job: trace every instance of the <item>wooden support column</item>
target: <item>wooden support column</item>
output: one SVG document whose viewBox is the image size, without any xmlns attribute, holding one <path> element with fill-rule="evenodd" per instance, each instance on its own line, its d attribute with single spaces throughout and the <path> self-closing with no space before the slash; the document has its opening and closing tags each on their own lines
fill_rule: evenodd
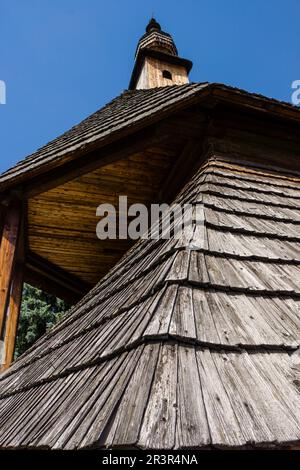
<svg viewBox="0 0 300 470">
<path fill-rule="evenodd" d="M 17 331 L 20 312 L 23 288 L 23 284 L 24 262 L 17 262 L 15 266 L 11 287 L 9 304 L 8 304 L 6 324 L 5 329 L 4 346 L 2 358 L 2 364 L 0 370 L 2 371 L 8 368 L 13 361 L 14 355 Z"/>
<path fill-rule="evenodd" d="M 12 331 L 14 328 L 9 323 L 7 315 L 9 311 L 14 311 L 13 316 L 18 318 L 17 306 L 20 307 L 20 302 L 18 302 L 18 289 L 22 288 L 17 284 L 20 284 L 20 276 L 15 268 L 16 259 L 20 248 L 19 237 L 21 225 L 22 210 L 20 201 L 13 200 L 7 207 L 4 215 L 3 226 L 0 249 L 0 332 L 2 341 L 1 361 L 2 365 L 7 355 L 5 348 L 8 344 L 8 339 L 5 334 L 5 331 Z"/>
<path fill-rule="evenodd" d="M 17 245 L 20 226 L 21 214 L 21 210 L 20 203 L 14 202 L 8 206 L 4 219 L 4 223 L 0 248 L 0 334 L 2 334 L 4 323 L 6 310 L 8 305 L 8 300 L 10 292 L 10 288 L 12 277 L 13 268 L 17 250 Z"/>
</svg>

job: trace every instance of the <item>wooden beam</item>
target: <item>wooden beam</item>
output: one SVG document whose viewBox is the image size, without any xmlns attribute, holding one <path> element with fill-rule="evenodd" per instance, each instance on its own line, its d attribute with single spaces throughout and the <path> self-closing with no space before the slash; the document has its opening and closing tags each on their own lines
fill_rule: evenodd
<svg viewBox="0 0 300 470">
<path fill-rule="evenodd" d="M 24 282 L 43 291 L 60 299 L 64 300 L 67 304 L 72 305 L 79 301 L 83 295 L 70 291 L 60 285 L 54 280 L 49 278 L 44 272 L 40 272 L 36 270 L 29 266 L 25 266 L 24 277 Z"/>
<path fill-rule="evenodd" d="M 24 279 L 29 284 L 64 300 L 71 305 L 75 303 L 83 297 L 92 287 L 91 285 L 59 267 L 40 256 L 32 252 L 28 252 L 26 256 L 26 261 Z"/>
<path fill-rule="evenodd" d="M 184 147 L 182 152 L 177 159 L 164 183 L 163 187 L 159 195 L 159 199 L 161 203 L 170 203 L 193 172 L 197 163 L 197 167 L 201 163 L 203 154 L 203 144 L 201 140 L 195 139 L 189 139 Z"/>
<path fill-rule="evenodd" d="M 8 306 L 11 282 L 15 258 L 21 218 L 21 206 L 19 202 L 12 202 L 7 208 L 5 215 L 0 249 L 0 332 L 2 334 L 7 306 Z"/>
<path fill-rule="evenodd" d="M 13 361 L 15 348 L 16 338 L 18 325 L 20 312 L 22 296 L 23 284 L 23 274 L 24 266 L 23 262 L 19 262 L 21 263 L 16 263 L 11 289 L 10 298 L 6 318 L 6 322 L 4 342 L 4 348 L 2 356 L 2 365 L 0 370 L 3 371 L 9 367 Z"/>
<path fill-rule="evenodd" d="M 3 326 L 4 336 L 1 371 L 5 370 L 10 366 L 13 361 L 19 318 L 20 314 L 23 286 L 24 263 L 25 259 L 25 223 L 27 211 L 26 210 L 26 205 L 18 202 L 20 209 L 19 231 L 15 256 L 15 260 L 10 289 L 10 294 L 5 315 L 5 322 Z"/>
</svg>

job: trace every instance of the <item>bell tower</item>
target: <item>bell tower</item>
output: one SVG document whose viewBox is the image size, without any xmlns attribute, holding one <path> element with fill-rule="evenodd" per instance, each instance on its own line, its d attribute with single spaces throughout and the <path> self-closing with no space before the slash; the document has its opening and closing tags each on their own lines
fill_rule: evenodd
<svg viewBox="0 0 300 470">
<path fill-rule="evenodd" d="M 129 89 L 146 89 L 174 85 L 180 85 L 189 83 L 188 74 L 192 67 L 192 62 L 188 60 L 179 57 L 176 46 L 171 35 L 163 31 L 159 23 L 153 18 L 149 22 L 146 28 L 146 32 L 140 39 L 136 50 L 135 59 L 135 63 L 130 82 Z"/>
</svg>

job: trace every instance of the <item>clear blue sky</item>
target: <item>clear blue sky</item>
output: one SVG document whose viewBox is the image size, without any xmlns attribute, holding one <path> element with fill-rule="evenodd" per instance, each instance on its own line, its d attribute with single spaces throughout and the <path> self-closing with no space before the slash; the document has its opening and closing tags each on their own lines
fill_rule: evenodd
<svg viewBox="0 0 300 470">
<path fill-rule="evenodd" d="M 0 105 L 0 171 L 4 171 L 18 161 L 102 106 L 125 89 L 128 85 L 136 45 L 152 13 L 161 24 L 164 30 L 173 35 L 181 56 L 191 59 L 195 63 L 190 76 L 192 81 L 213 81 L 225 83 L 290 102 L 292 80 L 300 79 L 300 51 L 299 42 L 300 0 L 290 0 L 99 0 L 0 0 L 0 79 L 7 83 L 7 105 Z"/>
</svg>

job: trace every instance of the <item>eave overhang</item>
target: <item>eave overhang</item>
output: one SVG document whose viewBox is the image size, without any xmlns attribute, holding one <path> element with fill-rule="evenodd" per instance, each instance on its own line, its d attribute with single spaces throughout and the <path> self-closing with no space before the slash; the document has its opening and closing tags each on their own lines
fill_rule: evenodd
<svg viewBox="0 0 300 470">
<path fill-rule="evenodd" d="M 25 184 L 30 184 L 31 180 L 47 173 L 56 168 L 62 168 L 65 164 L 85 159 L 90 152 L 104 148 L 108 145 L 119 142 L 124 138 L 164 119 L 176 112 L 197 104 L 204 109 L 211 109 L 218 105 L 223 104 L 233 106 L 242 110 L 250 110 L 255 113 L 262 114 L 276 120 L 285 121 L 300 127 L 300 108 L 291 104 L 239 89 L 216 83 L 203 83 L 167 87 L 137 92 L 143 92 L 160 93 L 161 102 L 157 101 L 151 109 L 146 109 L 133 119 L 124 119 L 120 125 L 111 127 L 110 131 L 100 132 L 97 136 L 93 135 L 92 138 L 82 139 L 67 147 L 51 152 L 51 157 L 45 159 L 39 158 L 35 161 L 35 153 L 0 176 L 0 193 L 3 197 L 5 192 Z M 131 91 L 125 93 L 136 93 Z M 170 95 L 169 99 L 166 95 Z"/>
</svg>

